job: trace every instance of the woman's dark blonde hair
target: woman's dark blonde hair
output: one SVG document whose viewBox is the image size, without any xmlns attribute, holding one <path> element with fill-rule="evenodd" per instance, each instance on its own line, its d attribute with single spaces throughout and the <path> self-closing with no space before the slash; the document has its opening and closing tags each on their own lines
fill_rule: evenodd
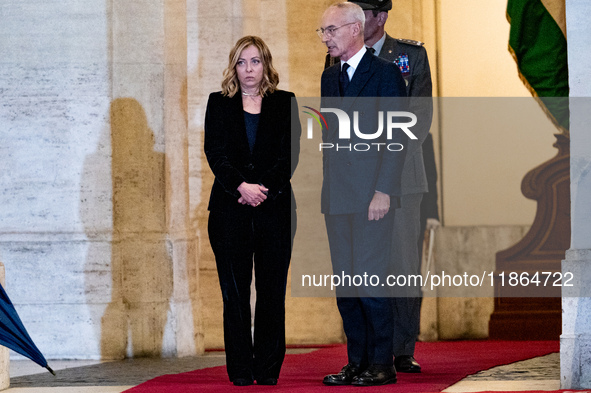
<svg viewBox="0 0 591 393">
<path fill-rule="evenodd" d="M 257 48 L 261 56 L 261 60 L 263 65 L 263 78 L 259 90 L 259 95 L 264 96 L 268 93 L 273 93 L 276 89 L 279 82 L 279 76 L 272 63 L 272 56 L 268 47 L 262 39 L 256 36 L 245 36 L 237 41 L 235 45 L 232 49 L 229 55 L 229 62 L 228 66 L 224 72 L 224 78 L 222 82 L 222 95 L 232 97 L 239 91 L 240 87 L 238 77 L 236 71 L 236 66 L 243 50 L 252 45 Z"/>
</svg>

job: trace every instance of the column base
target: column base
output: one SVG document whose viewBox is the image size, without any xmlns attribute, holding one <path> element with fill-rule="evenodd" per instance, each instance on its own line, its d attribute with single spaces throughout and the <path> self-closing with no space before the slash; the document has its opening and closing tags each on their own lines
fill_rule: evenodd
<svg viewBox="0 0 591 393">
<path fill-rule="evenodd" d="M 567 250 L 566 258 L 562 263 L 562 273 L 572 272 L 574 279 L 574 286 L 571 291 L 567 291 L 563 288 L 562 306 L 563 310 L 563 329 L 560 341 L 561 345 L 560 353 L 561 365 L 561 389 L 591 389 L 591 298 L 589 294 L 589 284 L 591 277 L 591 250 Z"/>
<path fill-rule="evenodd" d="M 566 335 L 562 334 L 560 341 L 560 359 L 561 381 L 561 389 L 587 389 L 591 388 L 591 334 L 577 335 Z"/>
</svg>

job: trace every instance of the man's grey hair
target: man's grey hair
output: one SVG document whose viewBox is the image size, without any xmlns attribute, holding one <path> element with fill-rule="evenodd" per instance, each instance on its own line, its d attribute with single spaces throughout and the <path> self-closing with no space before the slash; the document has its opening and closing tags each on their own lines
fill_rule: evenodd
<svg viewBox="0 0 591 393">
<path fill-rule="evenodd" d="M 353 22 L 359 22 L 361 25 L 361 31 L 364 32 L 365 19 L 365 15 L 363 9 L 358 5 L 354 3 L 345 1 L 343 2 L 337 3 L 331 6 L 345 11 L 347 18 Z"/>
</svg>

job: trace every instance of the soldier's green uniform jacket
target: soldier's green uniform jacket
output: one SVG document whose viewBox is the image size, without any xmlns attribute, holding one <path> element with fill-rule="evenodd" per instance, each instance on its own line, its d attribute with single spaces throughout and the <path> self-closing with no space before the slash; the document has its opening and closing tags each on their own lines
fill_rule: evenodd
<svg viewBox="0 0 591 393">
<path fill-rule="evenodd" d="M 430 69 L 426 50 L 421 42 L 404 39 L 394 39 L 387 34 L 384 43 L 378 56 L 386 60 L 394 62 L 399 66 L 406 84 L 407 95 L 411 98 L 409 110 L 417 116 L 418 120 L 417 125 L 412 128 L 413 133 L 419 138 L 409 142 L 402 179 L 402 195 L 428 192 L 427 180 L 425 172 L 422 151 L 421 147 L 429 132 L 431 124 L 433 108 L 431 99 L 412 100 L 412 97 L 432 97 L 432 85 Z M 327 54 L 325 65 L 325 69 L 341 60 L 337 58 L 332 58 Z"/>
</svg>

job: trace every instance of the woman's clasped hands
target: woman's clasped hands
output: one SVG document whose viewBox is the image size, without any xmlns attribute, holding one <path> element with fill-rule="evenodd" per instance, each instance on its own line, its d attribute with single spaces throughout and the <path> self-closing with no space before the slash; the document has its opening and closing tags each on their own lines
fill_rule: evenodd
<svg viewBox="0 0 591 393">
<path fill-rule="evenodd" d="M 262 185 L 243 182 L 237 189 L 240 192 L 241 196 L 238 200 L 238 203 L 245 205 L 247 204 L 253 207 L 257 207 L 258 206 L 267 199 L 267 194 L 269 190 Z"/>
</svg>

